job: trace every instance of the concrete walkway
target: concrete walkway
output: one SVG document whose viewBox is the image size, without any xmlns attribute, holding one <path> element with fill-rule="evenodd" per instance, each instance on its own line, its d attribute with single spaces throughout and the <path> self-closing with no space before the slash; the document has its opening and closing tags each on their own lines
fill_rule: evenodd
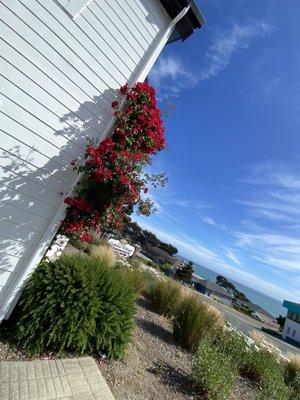
<svg viewBox="0 0 300 400">
<path fill-rule="evenodd" d="M 97 365 L 91 357 L 86 357 L 82 358 L 78 358 L 55 360 L 49 360 L 22 362 L 0 362 L 0 399 L 3 400 L 100 400 L 113 400 L 114 398 Z"/>
</svg>

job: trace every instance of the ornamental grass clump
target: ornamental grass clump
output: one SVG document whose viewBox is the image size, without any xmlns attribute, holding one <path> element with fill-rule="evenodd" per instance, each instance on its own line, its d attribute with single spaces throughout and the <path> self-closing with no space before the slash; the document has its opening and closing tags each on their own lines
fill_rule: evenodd
<svg viewBox="0 0 300 400">
<path fill-rule="evenodd" d="M 101 263 L 107 266 L 113 267 L 116 263 L 116 254 L 114 250 L 110 245 L 106 244 L 102 244 L 98 245 L 93 245 L 90 250 L 89 254 L 91 257 L 96 259 Z"/>
<path fill-rule="evenodd" d="M 204 338 L 209 338 L 213 339 L 223 327 L 225 323 L 224 319 L 221 313 L 217 312 L 214 307 L 209 306 L 200 300 L 198 294 L 190 294 L 182 297 L 182 298 L 174 312 L 173 325 L 173 334 L 176 341 L 183 347 L 190 351 L 195 351 L 200 340 Z"/>
<path fill-rule="evenodd" d="M 228 356 L 221 351 L 208 340 L 201 340 L 198 346 L 194 359 L 192 377 L 198 387 L 206 394 L 206 398 L 212 400 L 226 400 L 236 382 L 238 374 L 237 369 Z"/>
<path fill-rule="evenodd" d="M 290 377 L 292 379 L 295 377 L 298 372 L 300 375 L 300 355 L 289 353 L 287 357 L 288 359 L 288 361 L 286 363 L 286 370 L 289 378 Z"/>
<path fill-rule="evenodd" d="M 26 286 L 20 301 L 16 324 L 10 328 L 9 337 L 17 346 L 31 355 L 44 354 L 50 352 L 61 354 L 68 352 L 76 354 L 88 354 L 98 350 L 106 352 L 109 358 L 116 357 L 122 357 L 131 338 L 135 308 L 135 296 L 132 288 L 120 272 L 86 255 L 61 256 L 55 263 L 42 262 L 33 273 Z"/>
<path fill-rule="evenodd" d="M 122 267 L 123 273 L 125 277 L 130 284 L 133 288 L 137 296 L 144 295 L 148 295 L 152 288 L 155 283 L 156 278 L 150 273 L 146 271 L 143 270 L 137 266 L 134 266 L 130 267 Z"/>
<path fill-rule="evenodd" d="M 168 278 L 161 278 L 156 280 L 150 291 L 148 296 L 152 310 L 161 315 L 171 317 L 174 313 L 177 305 L 180 300 L 182 293 L 180 285 Z"/>
<path fill-rule="evenodd" d="M 250 334 L 250 338 L 254 341 L 256 345 L 260 347 L 264 345 L 268 344 L 266 336 L 261 332 L 257 330 L 253 330 Z"/>
</svg>

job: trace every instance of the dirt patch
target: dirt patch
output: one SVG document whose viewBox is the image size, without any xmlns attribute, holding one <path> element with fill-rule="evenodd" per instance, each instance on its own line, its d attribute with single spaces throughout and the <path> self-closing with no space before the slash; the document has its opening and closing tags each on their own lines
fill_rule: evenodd
<svg viewBox="0 0 300 400">
<path fill-rule="evenodd" d="M 173 340 L 171 326 L 166 319 L 150 311 L 147 302 L 143 299 L 138 302 L 138 309 L 136 317 L 136 327 L 133 337 L 133 341 L 129 347 L 126 359 L 122 361 L 115 361 L 108 363 L 98 360 L 100 369 L 107 381 L 116 400 L 163 400 L 206 399 L 195 387 L 190 379 L 192 367 L 192 355 L 178 347 Z M 239 378 L 237 384 L 228 400 L 253 400 L 257 393 L 255 388 L 246 378 Z"/>
</svg>

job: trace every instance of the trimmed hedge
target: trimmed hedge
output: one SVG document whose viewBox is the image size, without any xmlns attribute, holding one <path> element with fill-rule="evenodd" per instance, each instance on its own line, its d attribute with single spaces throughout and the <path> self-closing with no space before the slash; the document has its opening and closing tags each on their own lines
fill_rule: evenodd
<svg viewBox="0 0 300 400">
<path fill-rule="evenodd" d="M 10 335 L 16 345 L 32 355 L 50 352 L 61 353 L 69 351 L 76 354 L 91 353 L 99 349 L 108 353 L 108 357 L 122 357 L 131 337 L 135 307 L 135 295 L 130 284 L 126 280 L 121 272 L 85 255 L 61 256 L 55 263 L 42 262 L 33 273 L 27 284 L 20 301 L 16 324 L 12 328 Z"/>
</svg>

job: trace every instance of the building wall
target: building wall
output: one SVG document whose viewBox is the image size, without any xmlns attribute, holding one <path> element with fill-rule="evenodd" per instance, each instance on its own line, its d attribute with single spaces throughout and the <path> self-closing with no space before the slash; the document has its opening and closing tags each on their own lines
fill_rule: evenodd
<svg viewBox="0 0 300 400">
<path fill-rule="evenodd" d="M 0 27 L 1 81 L 0 117 L 1 121 L 0 196 L 0 321 L 11 310 L 24 280 L 37 264 L 55 233 L 59 222 L 63 218 L 65 207 L 62 202 L 77 178 L 68 166 L 73 158 L 81 158 L 88 139 L 101 140 L 109 133 L 113 124 L 113 114 L 110 105 L 117 89 L 126 82 L 132 83 L 145 78 L 167 39 L 166 32 L 171 20 L 158 0 L 79 0 L 5 0 L 0 3 L 1 23 Z"/>
<path fill-rule="evenodd" d="M 286 340 L 292 340 L 297 342 L 300 343 L 300 323 L 293 321 L 288 318 L 287 317 L 285 323 L 284 328 L 282 334 L 283 339 Z M 293 335 L 294 331 L 295 333 L 293 337 Z"/>
<path fill-rule="evenodd" d="M 194 281 L 192 281 L 196 290 L 200 293 L 202 294 L 209 295 L 209 293 L 207 291 L 206 287 L 205 287 L 198 282 Z"/>
</svg>

